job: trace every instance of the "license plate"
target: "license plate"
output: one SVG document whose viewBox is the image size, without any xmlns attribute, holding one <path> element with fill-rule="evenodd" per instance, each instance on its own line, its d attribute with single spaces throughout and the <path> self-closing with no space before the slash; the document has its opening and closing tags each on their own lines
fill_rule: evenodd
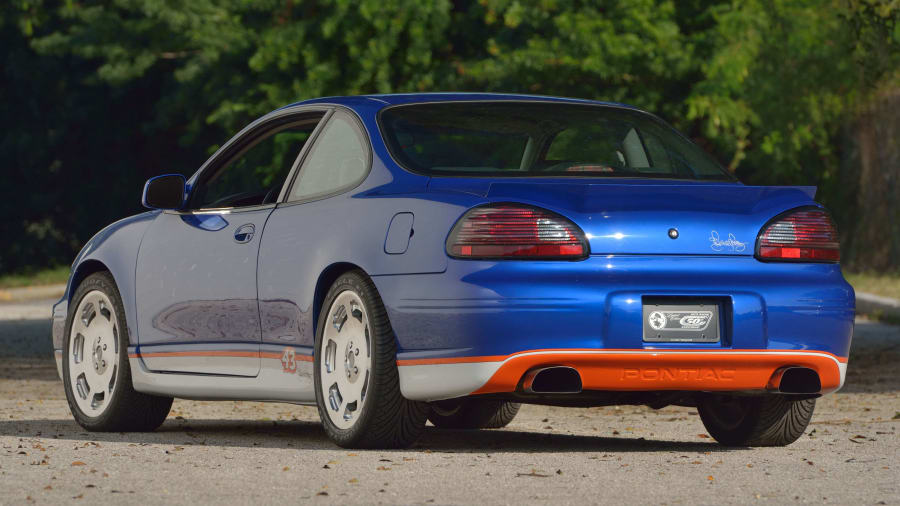
<svg viewBox="0 0 900 506">
<path fill-rule="evenodd" d="M 705 343 L 716 342 L 720 341 L 719 328 L 719 304 L 713 303 L 658 304 L 644 302 L 643 307 L 643 341 L 648 342 L 701 342 Z"/>
</svg>

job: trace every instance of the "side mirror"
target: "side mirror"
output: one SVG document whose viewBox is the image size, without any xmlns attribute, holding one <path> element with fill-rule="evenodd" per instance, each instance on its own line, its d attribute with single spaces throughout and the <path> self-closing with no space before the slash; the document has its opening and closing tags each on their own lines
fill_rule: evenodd
<svg viewBox="0 0 900 506">
<path fill-rule="evenodd" d="M 185 189 L 186 182 L 184 176 L 177 174 L 168 174 L 154 177 L 148 180 L 145 184 L 142 197 L 142 202 L 143 206 L 153 209 L 174 210 L 180 209 L 184 205 Z"/>
</svg>

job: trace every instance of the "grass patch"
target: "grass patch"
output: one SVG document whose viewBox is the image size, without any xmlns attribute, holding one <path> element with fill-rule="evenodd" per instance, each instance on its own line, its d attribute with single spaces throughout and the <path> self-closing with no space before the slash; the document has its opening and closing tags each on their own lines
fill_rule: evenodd
<svg viewBox="0 0 900 506">
<path fill-rule="evenodd" d="M 900 326 L 900 316 L 893 314 L 889 314 L 882 312 L 884 311 L 877 310 L 867 313 L 860 313 L 858 309 L 856 314 L 863 316 L 868 319 L 878 322 L 892 325 L 896 325 Z"/>
<path fill-rule="evenodd" d="M 844 273 L 845 277 L 855 290 L 872 294 L 900 299 L 900 273 L 883 274 L 865 273 Z"/>
<path fill-rule="evenodd" d="M 0 289 L 58 284 L 67 282 L 70 271 L 68 266 L 56 267 L 13 274 L 4 274 L 0 275 Z"/>
</svg>

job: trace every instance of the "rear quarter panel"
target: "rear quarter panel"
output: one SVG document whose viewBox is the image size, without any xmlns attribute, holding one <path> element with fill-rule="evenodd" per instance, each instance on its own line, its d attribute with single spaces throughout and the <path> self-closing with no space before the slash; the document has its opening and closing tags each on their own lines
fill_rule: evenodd
<svg viewBox="0 0 900 506">
<path fill-rule="evenodd" d="M 362 192 L 318 201 L 292 205 L 281 205 L 275 209 L 266 224 L 260 248 L 258 271 L 258 286 L 264 343 L 312 347 L 316 324 L 315 299 L 330 287 L 320 279 L 332 268 L 360 268 L 379 285 L 379 279 L 399 275 L 413 275 L 445 272 L 448 260 L 444 247 L 447 233 L 461 214 L 479 199 L 470 195 L 446 195 L 438 196 L 415 193 L 400 195 L 375 195 Z M 386 253 L 385 246 L 390 224 L 397 213 L 413 214 L 411 234 L 406 252 L 398 254 Z"/>
</svg>

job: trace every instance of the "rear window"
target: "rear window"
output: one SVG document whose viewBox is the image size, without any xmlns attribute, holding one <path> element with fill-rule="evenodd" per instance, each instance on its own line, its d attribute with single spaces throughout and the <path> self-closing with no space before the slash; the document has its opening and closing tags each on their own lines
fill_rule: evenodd
<svg viewBox="0 0 900 506">
<path fill-rule="evenodd" d="M 399 163 L 411 171 L 435 175 L 481 175 L 523 177 L 546 176 L 632 177 L 725 180 L 734 180 L 716 161 L 677 132 L 649 114 L 618 107 L 576 104 L 510 101 L 506 102 L 451 102 L 395 106 L 383 111 L 380 118 L 382 132 L 392 154 Z"/>
</svg>

